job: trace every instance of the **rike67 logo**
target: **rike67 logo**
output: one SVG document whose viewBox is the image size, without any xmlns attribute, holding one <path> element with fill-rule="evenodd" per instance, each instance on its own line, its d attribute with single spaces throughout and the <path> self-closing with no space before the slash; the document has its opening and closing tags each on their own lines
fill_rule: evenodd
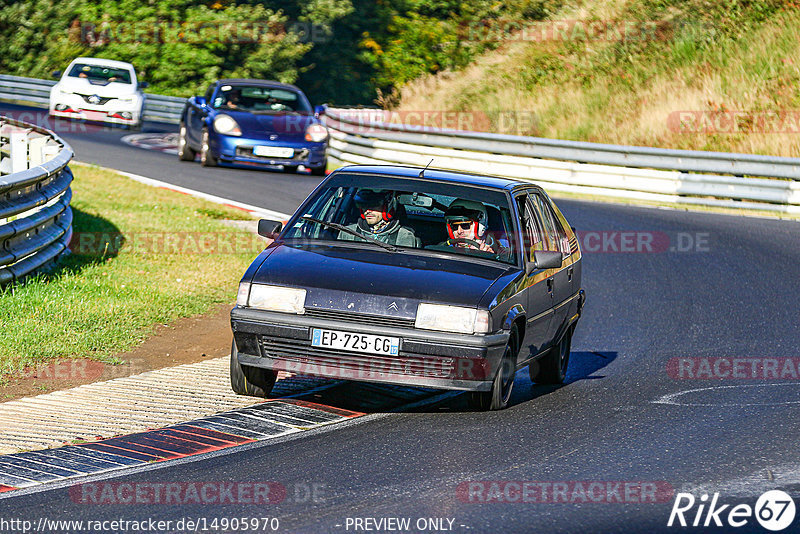
<svg viewBox="0 0 800 534">
<path fill-rule="evenodd" d="M 794 522 L 796 511 L 795 504 L 791 496 L 784 491 L 776 490 L 770 490 L 761 495 L 757 500 L 754 508 L 747 504 L 730 504 L 718 505 L 719 493 L 715 493 L 709 502 L 709 494 L 703 494 L 698 500 L 692 493 L 677 493 L 668 521 L 667 526 L 691 527 L 721 527 L 726 525 L 735 528 L 747 525 L 754 518 L 764 528 L 771 531 L 781 531 L 786 529 Z"/>
</svg>

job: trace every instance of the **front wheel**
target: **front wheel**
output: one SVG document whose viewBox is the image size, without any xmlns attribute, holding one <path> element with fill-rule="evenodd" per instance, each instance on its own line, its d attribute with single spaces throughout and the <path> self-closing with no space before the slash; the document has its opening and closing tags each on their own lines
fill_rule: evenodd
<svg viewBox="0 0 800 534">
<path fill-rule="evenodd" d="M 511 395 L 516 369 L 517 341 L 517 328 L 514 326 L 503 354 L 498 371 L 493 381 L 491 390 L 486 392 L 470 392 L 469 403 L 472 408 L 485 411 L 501 410 L 507 408 Z"/>
<path fill-rule="evenodd" d="M 178 142 L 178 156 L 181 161 L 193 161 L 195 158 L 196 152 L 189 146 L 187 138 L 187 130 L 185 125 L 181 124 L 179 133 Z"/>
<path fill-rule="evenodd" d="M 217 165 L 217 160 L 213 155 L 210 146 L 209 134 L 207 129 L 204 129 L 202 134 L 201 151 L 200 159 L 201 161 L 201 165 L 207 167 L 212 167 Z"/>
<path fill-rule="evenodd" d="M 277 372 L 269 369 L 242 365 L 238 360 L 238 351 L 234 340 L 232 344 L 230 366 L 230 377 L 232 390 L 237 394 L 258 397 L 267 397 L 271 392 L 277 378 Z"/>
<path fill-rule="evenodd" d="M 529 364 L 529 373 L 532 381 L 544 384 L 561 384 L 565 381 L 571 349 L 571 339 L 574 328 L 570 328 L 562 337 L 558 344 L 552 347 L 544 356 L 537 360 L 535 360 Z"/>
</svg>

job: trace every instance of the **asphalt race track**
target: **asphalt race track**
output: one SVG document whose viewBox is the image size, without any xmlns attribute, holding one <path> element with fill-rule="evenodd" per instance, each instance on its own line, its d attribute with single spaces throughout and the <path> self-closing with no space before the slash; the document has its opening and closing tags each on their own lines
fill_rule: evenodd
<svg viewBox="0 0 800 534">
<path fill-rule="evenodd" d="M 510 409 L 485 414 L 468 410 L 461 394 L 398 413 L 373 412 L 368 416 L 290 437 L 105 478 L 115 483 L 276 482 L 286 488 L 285 498 L 276 504 L 256 505 L 243 502 L 220 504 L 121 504 L 84 502 L 67 485 L 17 491 L 0 500 L 0 517 L 37 520 L 41 517 L 76 520 L 163 520 L 231 518 L 278 518 L 278 532 L 351 532 L 392 531 L 393 523 L 364 521 L 409 518 L 412 531 L 497 532 L 767 532 L 752 516 L 741 529 L 727 525 L 729 508 L 718 516 L 725 527 L 703 529 L 705 510 L 697 527 L 666 527 L 677 492 L 690 492 L 699 501 L 684 517 L 693 522 L 702 496 L 719 493 L 719 504 L 754 506 L 762 492 L 780 488 L 796 498 L 800 493 L 800 463 L 797 440 L 800 435 L 800 347 L 800 223 L 564 200 L 557 202 L 581 235 L 587 305 L 574 337 L 567 385 L 557 388 L 532 385 L 525 370 L 518 372 Z M 320 178 L 238 169 L 206 169 L 165 154 L 122 145 L 118 139 L 131 132 L 116 129 L 84 132 L 56 131 L 73 146 L 77 160 L 108 166 L 278 211 L 291 212 Z M 361 401 L 336 388 L 313 395 L 314 402 L 358 411 Z M 753 371 L 767 360 L 779 362 L 774 374 Z M 146 124 L 144 131 L 169 131 L 169 126 Z M 523 499 L 519 487 L 540 488 Z M 271 532 L 275 522 L 259 525 L 258 532 Z M 783 532 L 800 531 L 800 518 Z M 0 113 L 26 109 L 3 105 Z"/>
</svg>

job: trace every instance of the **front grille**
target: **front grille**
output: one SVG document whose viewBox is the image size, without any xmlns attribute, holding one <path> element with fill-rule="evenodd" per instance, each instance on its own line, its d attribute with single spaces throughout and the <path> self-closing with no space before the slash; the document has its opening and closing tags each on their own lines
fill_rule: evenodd
<svg viewBox="0 0 800 534">
<path fill-rule="evenodd" d="M 370 325 L 384 327 L 414 328 L 415 323 L 415 319 L 402 318 L 389 316 L 383 316 L 349 312 L 338 310 L 330 310 L 314 308 L 306 308 L 305 315 L 309 317 L 324 319 L 344 321 L 361 325 Z"/>
<path fill-rule="evenodd" d="M 76 93 L 77 94 L 83 98 L 85 102 L 95 105 L 104 105 L 108 103 L 109 101 L 113 99 L 114 98 L 102 97 L 97 97 L 100 99 L 96 102 L 90 102 L 90 98 L 95 95 L 87 95 Z"/>
<path fill-rule="evenodd" d="M 349 353 L 314 347 L 310 346 L 310 341 L 278 340 L 260 336 L 260 346 L 264 357 L 282 360 L 286 370 L 304 374 L 339 374 L 337 370 L 343 369 L 363 378 L 368 378 L 367 375 L 384 373 L 426 377 L 431 378 L 452 378 L 455 374 L 455 358 L 447 357 L 422 357 L 400 351 L 399 356 L 386 356 L 373 354 Z M 346 374 L 341 378 L 349 378 Z"/>
</svg>

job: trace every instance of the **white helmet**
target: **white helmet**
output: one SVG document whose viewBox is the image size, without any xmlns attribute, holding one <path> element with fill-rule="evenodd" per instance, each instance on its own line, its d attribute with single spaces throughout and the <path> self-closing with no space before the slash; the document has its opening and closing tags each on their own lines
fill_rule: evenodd
<svg viewBox="0 0 800 534">
<path fill-rule="evenodd" d="M 448 228 L 448 232 L 451 238 L 455 237 L 451 223 L 456 223 L 462 221 L 476 221 L 474 238 L 481 238 L 485 235 L 488 225 L 488 214 L 484 205 L 480 202 L 461 199 L 456 199 L 450 205 L 445 213 L 445 218 Z"/>
</svg>

